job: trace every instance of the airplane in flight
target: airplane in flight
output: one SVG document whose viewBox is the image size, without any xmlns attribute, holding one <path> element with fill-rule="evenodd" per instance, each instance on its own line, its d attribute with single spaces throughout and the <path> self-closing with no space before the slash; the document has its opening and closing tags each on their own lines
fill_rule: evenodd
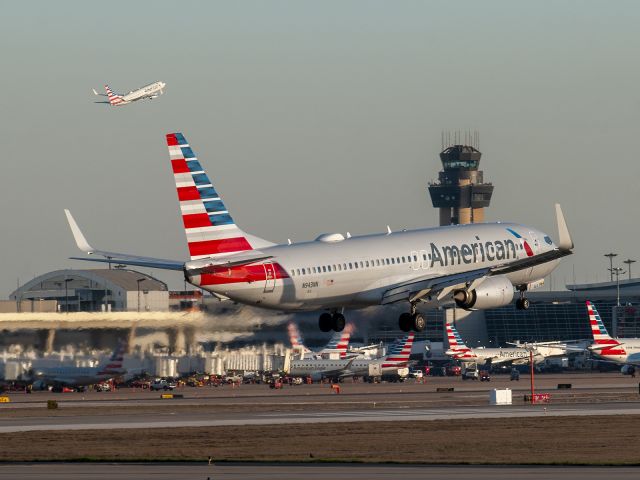
<svg viewBox="0 0 640 480">
<path fill-rule="evenodd" d="M 100 94 L 93 88 L 93 93 L 97 96 L 104 96 L 108 97 L 108 101 L 99 101 L 94 103 L 110 104 L 112 106 L 123 106 L 138 100 L 145 99 L 154 99 L 163 94 L 166 83 L 158 81 L 129 92 L 126 94 L 117 94 L 112 91 L 108 85 L 105 85 L 106 94 Z"/>
<path fill-rule="evenodd" d="M 632 365 L 636 366 L 640 365 L 640 339 L 624 338 L 612 338 L 609 334 L 598 312 L 595 307 L 590 301 L 586 301 L 590 324 L 594 342 L 588 348 L 596 357 L 602 360 L 624 365 Z"/>
<path fill-rule="evenodd" d="M 365 359 L 356 357 L 341 359 L 304 359 L 292 360 L 289 373 L 293 376 L 309 376 L 314 381 L 319 381 L 326 378 L 337 379 L 356 376 L 378 377 L 384 375 L 397 374 L 399 369 L 407 367 L 408 365 L 415 334 L 411 332 L 389 348 L 387 355 L 379 359 Z"/>
<path fill-rule="evenodd" d="M 222 299 L 229 298 L 236 302 L 281 311 L 324 311 L 318 318 L 321 331 L 343 331 L 346 322 L 344 311 L 378 305 L 405 304 L 408 309 L 399 316 L 399 327 L 404 331 L 424 331 L 426 323 L 417 306 L 430 308 L 453 304 L 468 310 L 494 308 L 511 303 L 516 289 L 520 294 L 516 304 L 521 310 L 530 307 L 525 294 L 556 268 L 561 258 L 572 253 L 574 246 L 560 206 L 555 204 L 559 241 L 557 246 L 547 234 L 534 228 L 514 223 L 483 223 L 449 226 L 355 236 L 332 233 L 322 234 L 313 241 L 277 245 L 245 232 L 234 221 L 229 210 L 182 133 L 169 133 L 166 137 L 190 258 L 189 262 L 137 256 L 94 249 L 87 241 L 69 211 L 64 210 L 78 248 L 92 257 L 70 257 L 78 259 L 182 271 L 187 281 Z"/>
<path fill-rule="evenodd" d="M 530 357 L 530 350 L 533 350 L 533 357 L 534 363 L 541 363 L 547 358 L 555 356 L 567 355 L 567 345 L 557 342 L 549 342 L 531 343 L 520 346 L 509 348 L 487 348 L 483 347 L 477 348 L 472 348 L 468 347 L 453 324 L 447 323 L 445 327 L 449 347 L 445 354 L 453 359 L 458 360 L 464 363 L 475 363 L 479 365 L 507 363 L 516 364 L 524 364 L 529 363 Z"/>
<path fill-rule="evenodd" d="M 316 358 L 329 358 L 333 357 L 342 358 L 346 357 L 351 334 L 353 329 L 353 324 L 349 323 L 342 332 L 336 332 L 325 347 L 318 351 L 314 351 L 305 346 L 302 336 L 297 326 L 294 322 L 290 322 L 287 326 L 292 349 L 301 359 Z"/>
<path fill-rule="evenodd" d="M 79 367 L 71 366 L 49 367 L 37 369 L 33 373 L 34 378 L 44 382 L 58 385 L 79 386 L 93 385 L 110 380 L 117 376 L 121 376 L 127 373 L 123 366 L 124 343 L 120 343 L 106 363 L 95 367 Z"/>
</svg>

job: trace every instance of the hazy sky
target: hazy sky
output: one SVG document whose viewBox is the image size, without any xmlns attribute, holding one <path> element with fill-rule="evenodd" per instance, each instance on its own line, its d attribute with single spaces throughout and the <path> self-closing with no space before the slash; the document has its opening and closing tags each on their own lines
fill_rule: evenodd
<svg viewBox="0 0 640 480">
<path fill-rule="evenodd" d="M 437 177 L 442 129 L 479 129 L 485 178 L 497 186 L 486 218 L 531 224 L 555 235 L 553 203 L 561 202 L 577 248 L 552 277 L 555 288 L 571 281 L 573 266 L 577 281 L 605 280 L 607 261 L 602 255 L 610 250 L 639 260 L 640 221 L 638 217 L 640 162 L 637 145 L 640 132 L 640 2 L 519 2 L 303 1 L 239 2 L 8 2 L 3 7 L 0 32 L 0 124 L 3 172 L 0 191 L 2 234 L 0 296 L 6 297 L 17 284 L 56 268 L 93 266 L 66 259 L 77 252 L 62 211 L 69 207 L 92 244 L 98 248 L 179 259 L 187 254 L 164 137 L 166 132 L 183 131 L 242 229 L 276 242 L 311 239 L 326 231 L 359 233 L 437 225 L 438 215 L 428 199 L 427 182 Z M 115 91 L 125 92 L 156 80 L 168 82 L 164 97 L 119 108 L 96 104 L 90 89 L 109 83 Z M 158 273 L 173 288 L 181 287 L 181 273 Z"/>
</svg>

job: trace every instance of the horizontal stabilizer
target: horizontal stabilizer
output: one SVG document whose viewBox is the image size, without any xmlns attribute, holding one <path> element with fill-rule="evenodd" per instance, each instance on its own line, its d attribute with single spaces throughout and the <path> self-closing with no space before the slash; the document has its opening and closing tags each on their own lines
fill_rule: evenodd
<svg viewBox="0 0 640 480">
<path fill-rule="evenodd" d="M 172 260 L 149 257 L 139 256 L 121 253 L 98 250 L 93 248 L 86 239 L 69 210 L 65 209 L 65 213 L 76 244 L 80 250 L 89 255 L 94 255 L 104 257 L 102 258 L 93 258 L 69 257 L 72 259 L 105 263 L 114 263 L 152 268 L 172 270 L 183 270 L 185 262 Z"/>
</svg>

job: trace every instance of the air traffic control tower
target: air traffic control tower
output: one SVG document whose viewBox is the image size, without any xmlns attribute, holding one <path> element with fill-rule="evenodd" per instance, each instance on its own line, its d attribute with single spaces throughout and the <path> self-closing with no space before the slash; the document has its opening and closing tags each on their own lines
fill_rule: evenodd
<svg viewBox="0 0 640 480">
<path fill-rule="evenodd" d="M 483 172 L 478 169 L 481 156 L 481 152 L 472 145 L 452 144 L 442 150 L 440 156 L 443 166 L 443 170 L 439 172 L 438 182 L 430 183 L 428 187 L 433 206 L 440 209 L 440 225 L 479 223 L 484 222 L 484 208 L 489 206 L 494 187 L 489 183 L 483 183 Z M 474 140 L 478 137 L 473 135 Z"/>
</svg>

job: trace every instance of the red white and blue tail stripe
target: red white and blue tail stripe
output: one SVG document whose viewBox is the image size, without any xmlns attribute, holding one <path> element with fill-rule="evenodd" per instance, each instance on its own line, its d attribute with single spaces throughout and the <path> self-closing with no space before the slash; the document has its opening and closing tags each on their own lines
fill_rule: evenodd
<svg viewBox="0 0 640 480">
<path fill-rule="evenodd" d="M 336 332 L 332 337 L 330 341 L 326 346 L 320 353 L 321 355 L 330 353 L 335 352 L 339 352 L 340 358 L 345 358 L 346 356 L 351 334 L 353 330 L 353 324 L 347 324 L 342 332 Z"/>
<path fill-rule="evenodd" d="M 604 356 L 611 355 L 626 355 L 626 351 L 622 346 L 620 342 L 610 336 L 597 310 L 590 301 L 586 301 L 586 304 L 589 317 L 590 325 L 594 341 L 594 346 L 597 346 L 598 355 Z"/>
<path fill-rule="evenodd" d="M 110 374 L 117 374 L 122 373 L 123 369 L 123 358 L 125 347 L 125 342 L 119 342 L 117 348 L 115 349 L 108 362 L 98 373 L 99 375 Z"/>
<path fill-rule="evenodd" d="M 406 367 L 409 361 L 410 356 L 414 340 L 414 333 L 411 332 L 389 347 L 389 351 L 382 364 L 382 368 L 391 368 L 389 367 L 397 368 Z"/>
<path fill-rule="evenodd" d="M 105 88 L 109 102 L 112 106 L 117 106 L 126 103 L 123 97 L 114 93 L 107 84 L 106 86 L 105 84 Z"/>
<path fill-rule="evenodd" d="M 475 358 L 476 356 L 471 349 L 467 346 L 457 330 L 450 322 L 445 324 L 449 348 L 445 353 L 455 359 L 462 359 Z"/>
<path fill-rule="evenodd" d="M 290 341 L 292 348 L 296 353 L 301 354 L 307 353 L 311 351 L 304 345 L 303 338 L 297 326 L 294 322 L 289 322 L 287 327 Z"/>
<path fill-rule="evenodd" d="M 238 228 L 226 207 L 184 136 L 180 133 L 171 133 L 166 135 L 170 158 L 173 170 L 181 212 L 191 259 L 194 260 L 245 251 L 254 250 L 244 232 Z"/>
</svg>

